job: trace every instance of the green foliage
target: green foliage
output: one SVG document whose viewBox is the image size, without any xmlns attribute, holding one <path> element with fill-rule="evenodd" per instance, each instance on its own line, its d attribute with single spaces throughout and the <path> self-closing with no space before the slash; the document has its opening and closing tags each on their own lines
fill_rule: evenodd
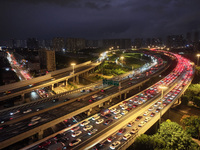
<svg viewBox="0 0 200 150">
<path fill-rule="evenodd" d="M 199 108 L 200 106 L 200 96 L 195 96 L 194 95 L 193 100 L 194 105 L 198 106 Z"/>
<path fill-rule="evenodd" d="M 185 126 L 186 132 L 189 132 L 187 133 L 191 134 L 191 136 L 195 138 L 199 138 L 200 132 L 200 116 L 189 116 L 185 117 L 181 119 L 181 123 Z"/>
<path fill-rule="evenodd" d="M 132 146 L 133 149 L 149 150 L 194 150 L 199 148 L 197 144 L 193 142 L 193 141 L 190 135 L 185 132 L 181 126 L 174 122 L 171 122 L 169 119 L 168 121 L 161 124 L 160 128 L 157 133 L 151 136 L 146 135 L 144 134 L 136 138 L 136 139 L 133 145 Z"/>
</svg>

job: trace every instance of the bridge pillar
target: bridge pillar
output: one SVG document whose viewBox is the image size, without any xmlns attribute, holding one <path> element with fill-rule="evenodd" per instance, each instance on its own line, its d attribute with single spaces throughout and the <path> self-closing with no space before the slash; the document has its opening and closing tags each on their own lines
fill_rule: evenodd
<svg viewBox="0 0 200 150">
<path fill-rule="evenodd" d="M 43 130 L 42 130 L 38 132 L 38 140 L 41 140 L 43 137 Z"/>
<path fill-rule="evenodd" d="M 124 93 L 124 99 L 126 99 L 127 95 L 127 93 Z"/>
<path fill-rule="evenodd" d="M 73 78 L 73 83 L 75 83 L 75 75 Z"/>
<path fill-rule="evenodd" d="M 92 111 L 92 108 L 91 108 L 87 111 L 87 115 L 90 116 Z"/>
<path fill-rule="evenodd" d="M 21 94 L 21 99 L 24 103 L 25 97 L 24 99 L 24 94 L 25 93 Z"/>
<path fill-rule="evenodd" d="M 141 91 L 141 86 L 137 87 L 139 88 L 139 91 Z"/>
<path fill-rule="evenodd" d="M 111 103 L 112 102 L 112 98 L 108 101 Z"/>
<path fill-rule="evenodd" d="M 120 100 L 122 100 L 122 94 L 119 95 Z"/>
<path fill-rule="evenodd" d="M 67 87 L 68 83 L 68 79 L 66 79 L 65 84 Z"/>
<path fill-rule="evenodd" d="M 52 84 L 51 89 L 54 90 L 54 84 Z"/>
<path fill-rule="evenodd" d="M 76 83 L 79 84 L 79 75 L 77 75 L 76 78 Z"/>
<path fill-rule="evenodd" d="M 102 103 L 98 105 L 100 106 L 98 107 L 103 107 L 103 103 Z"/>
</svg>

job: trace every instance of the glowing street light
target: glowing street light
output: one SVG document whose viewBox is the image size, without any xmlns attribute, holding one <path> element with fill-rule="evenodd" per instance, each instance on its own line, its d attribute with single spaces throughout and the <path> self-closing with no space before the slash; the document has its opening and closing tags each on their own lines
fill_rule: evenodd
<svg viewBox="0 0 200 150">
<path fill-rule="evenodd" d="M 195 55 L 198 57 L 197 62 L 197 67 L 199 63 L 199 60 L 200 54 Z"/>
<path fill-rule="evenodd" d="M 159 85 L 161 86 L 157 87 L 161 89 L 161 102 L 163 98 L 163 92 L 166 88 L 167 90 L 167 87 L 163 85 Z M 159 126 L 161 123 L 161 118 L 162 114 L 161 113 L 161 108 L 160 111 L 160 115 L 159 122 Z"/>
<path fill-rule="evenodd" d="M 122 65 L 123 63 L 124 57 L 122 56 L 120 58 L 122 61 Z"/>
<path fill-rule="evenodd" d="M 73 75 L 74 73 L 74 68 L 76 64 L 75 63 L 71 63 L 71 64 L 73 68 Z"/>
</svg>

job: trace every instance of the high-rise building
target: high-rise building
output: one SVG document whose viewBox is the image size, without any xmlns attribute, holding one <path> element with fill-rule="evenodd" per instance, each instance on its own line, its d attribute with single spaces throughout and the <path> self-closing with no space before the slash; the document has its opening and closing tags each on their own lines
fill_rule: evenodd
<svg viewBox="0 0 200 150">
<path fill-rule="evenodd" d="M 35 38 L 28 38 L 27 41 L 27 48 L 28 48 L 32 50 L 38 50 L 39 48 L 39 43 L 37 39 Z"/>
<path fill-rule="evenodd" d="M 55 37 L 57 38 L 53 38 L 52 42 L 52 46 L 53 50 L 58 51 L 62 51 L 66 49 L 66 39 L 62 37 Z"/>
<path fill-rule="evenodd" d="M 55 55 L 55 51 L 51 50 L 44 49 L 40 49 L 39 52 L 39 56 L 41 69 L 46 69 L 48 71 L 52 71 L 56 70 L 56 66 Z"/>
<path fill-rule="evenodd" d="M 199 40 L 199 32 L 197 31 L 195 31 L 194 36 L 194 42 L 198 42 Z"/>
<path fill-rule="evenodd" d="M 82 49 L 85 49 L 86 47 L 86 40 L 81 38 L 67 38 L 66 41 L 66 50 L 69 52 L 76 52 Z"/>
<path fill-rule="evenodd" d="M 135 38 L 133 42 L 133 46 L 134 48 L 138 48 L 142 47 L 143 43 L 143 39 L 141 38 Z"/>
<path fill-rule="evenodd" d="M 185 46 L 185 41 L 183 37 L 183 35 L 171 35 L 167 37 L 166 47 L 171 48 L 181 48 Z"/>
<path fill-rule="evenodd" d="M 188 45 L 192 44 L 192 37 L 190 32 L 189 31 L 186 35 L 186 44 Z"/>
</svg>

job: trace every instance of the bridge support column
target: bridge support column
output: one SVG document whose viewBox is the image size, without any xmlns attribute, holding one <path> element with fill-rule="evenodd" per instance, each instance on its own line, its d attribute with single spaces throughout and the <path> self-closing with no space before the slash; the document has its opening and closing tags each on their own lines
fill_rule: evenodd
<svg viewBox="0 0 200 150">
<path fill-rule="evenodd" d="M 25 93 L 21 94 L 21 100 L 24 102 L 25 101 L 24 94 Z"/>
<path fill-rule="evenodd" d="M 76 83 L 79 84 L 79 76 L 77 74 L 76 79 Z"/>
<path fill-rule="evenodd" d="M 68 84 L 68 79 L 66 79 L 65 84 L 66 87 Z"/>
<path fill-rule="evenodd" d="M 127 95 L 127 93 L 124 93 L 124 99 L 126 99 Z"/>
<path fill-rule="evenodd" d="M 43 130 L 42 130 L 38 132 L 38 140 L 42 139 L 43 137 Z"/>
<path fill-rule="evenodd" d="M 51 89 L 54 90 L 54 84 L 52 84 Z"/>
<path fill-rule="evenodd" d="M 141 86 L 137 87 L 139 88 L 139 91 L 141 91 Z"/>
<path fill-rule="evenodd" d="M 73 78 L 73 84 L 75 81 L 75 75 Z"/>
<path fill-rule="evenodd" d="M 119 95 L 120 100 L 122 100 L 122 94 Z"/>
<path fill-rule="evenodd" d="M 87 111 L 87 115 L 90 116 L 92 111 L 92 108 L 91 108 Z"/>
<path fill-rule="evenodd" d="M 98 105 L 100 106 L 98 107 L 103 107 L 103 103 Z"/>
<path fill-rule="evenodd" d="M 112 102 L 112 98 L 108 101 L 111 103 Z"/>
</svg>

